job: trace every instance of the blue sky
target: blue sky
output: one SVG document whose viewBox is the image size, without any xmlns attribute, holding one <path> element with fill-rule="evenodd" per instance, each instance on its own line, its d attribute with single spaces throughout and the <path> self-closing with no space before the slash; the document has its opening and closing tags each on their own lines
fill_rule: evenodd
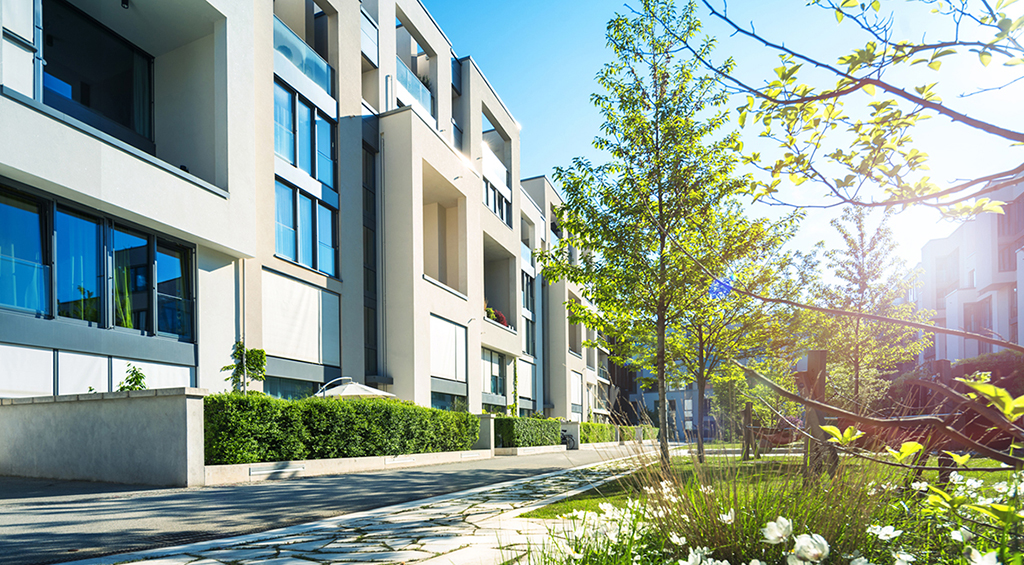
<svg viewBox="0 0 1024 565">
<path fill-rule="evenodd" d="M 573 158 L 581 155 L 600 163 L 605 158 L 590 145 L 603 120 L 588 100 L 597 87 L 594 76 L 613 55 L 605 45 L 604 28 L 615 12 L 628 10 L 622 0 L 478 2 L 422 0 L 452 42 L 457 56 L 472 55 L 521 126 L 521 170 L 523 178 L 544 174 L 550 176 L 554 166 L 568 166 Z M 829 61 L 865 40 L 848 22 L 840 26 L 828 12 L 806 7 L 804 1 L 774 0 L 770 2 L 734 2 L 729 5 L 730 14 L 736 21 L 755 26 L 758 32 L 796 49 L 824 54 L 822 58 Z M 933 179 L 949 180 L 992 171 L 993 162 L 1021 162 L 1020 149 L 1012 153 L 1004 146 L 987 146 L 984 137 L 969 131 L 949 130 L 945 123 L 923 127 L 917 137 L 932 142 L 927 148 L 932 156 Z M 739 72 L 757 84 L 769 75 L 778 62 L 775 54 L 748 41 L 728 37 L 728 29 L 699 9 L 706 31 L 720 39 L 716 55 L 736 57 Z M 912 266 L 918 261 L 920 248 L 928 239 L 949 235 L 958 224 L 938 220 L 938 214 L 924 209 L 900 213 L 891 223 L 902 246 L 899 253 Z M 987 85 L 973 67 L 956 67 L 949 64 L 940 75 L 917 66 L 910 78 L 912 85 L 940 80 L 952 89 L 942 95 L 948 101 L 976 86 Z M 926 11 L 906 13 L 906 3 L 897 3 L 896 31 L 913 38 L 942 36 L 943 20 L 928 19 Z M 954 106 L 978 112 L 995 120 L 1007 120 L 1005 109 L 1019 107 L 1020 86 L 995 96 L 995 101 L 973 98 L 952 100 Z M 839 211 L 811 211 L 802 226 L 799 241 L 806 246 L 824 238 L 827 247 L 839 246 L 829 222 Z M 791 200 L 803 203 L 820 203 L 820 190 L 791 189 Z M 751 215 L 778 216 L 785 211 L 755 203 L 747 209 Z M 1024 128 L 1024 113 L 1015 110 L 1009 116 L 1016 128 Z M 745 137 L 749 145 L 759 143 L 752 130 Z"/>
</svg>

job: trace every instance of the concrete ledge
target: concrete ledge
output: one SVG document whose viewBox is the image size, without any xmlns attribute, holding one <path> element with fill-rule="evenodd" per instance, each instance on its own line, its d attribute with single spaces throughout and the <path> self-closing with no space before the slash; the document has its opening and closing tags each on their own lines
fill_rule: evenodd
<svg viewBox="0 0 1024 565">
<path fill-rule="evenodd" d="M 617 447 L 625 444 L 618 441 L 614 441 L 612 442 L 581 443 L 579 446 L 579 449 L 591 449 L 591 450 L 608 448 L 611 447 Z"/>
<path fill-rule="evenodd" d="M 386 456 L 325 459 L 226 465 L 205 465 L 205 484 L 209 486 L 313 476 L 346 474 L 461 462 L 466 460 L 489 459 L 495 455 L 488 449 L 479 450 Z"/>
<path fill-rule="evenodd" d="M 507 456 L 530 455 L 544 453 L 548 453 L 564 451 L 566 450 L 566 446 L 563 444 L 559 445 L 541 446 L 510 448 L 494 448 L 494 456 Z"/>
<path fill-rule="evenodd" d="M 170 389 L 19 398 L 0 404 L 0 475 L 53 479 L 97 481 L 164 486 L 202 486 L 205 476 L 203 468 L 204 442 L 204 389 L 179 387 Z"/>
</svg>

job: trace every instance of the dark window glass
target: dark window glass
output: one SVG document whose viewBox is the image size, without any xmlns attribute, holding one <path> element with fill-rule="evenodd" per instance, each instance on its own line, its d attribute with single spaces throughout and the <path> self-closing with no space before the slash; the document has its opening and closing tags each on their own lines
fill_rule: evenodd
<svg viewBox="0 0 1024 565">
<path fill-rule="evenodd" d="M 0 192 L 0 304 L 7 306 L 49 315 L 49 267 L 43 263 L 42 222 L 39 205 L 31 200 Z"/>
<path fill-rule="evenodd" d="M 293 111 L 294 97 L 292 93 L 279 84 L 275 83 L 274 90 L 275 149 L 275 153 L 290 163 L 295 163 L 295 145 L 293 121 Z"/>
<path fill-rule="evenodd" d="M 313 144 L 313 110 L 306 103 L 299 102 L 297 106 L 297 123 L 296 138 L 297 144 L 297 166 L 304 171 L 312 175 L 313 169 L 312 142 Z"/>
<path fill-rule="evenodd" d="M 296 257 L 296 237 L 294 206 L 294 193 L 292 189 L 278 182 L 276 186 L 276 253 L 294 261 Z"/>
<path fill-rule="evenodd" d="M 173 334 L 187 340 L 191 339 L 192 331 L 192 311 L 189 258 L 189 254 L 185 249 L 158 243 L 156 255 L 157 287 L 157 328 L 159 332 Z"/>
<path fill-rule="evenodd" d="M 305 195 L 299 194 L 298 225 L 298 262 L 308 267 L 313 267 L 313 200 Z"/>
<path fill-rule="evenodd" d="M 113 232 L 113 247 L 114 259 L 113 263 L 115 326 L 143 330 L 147 329 L 148 321 L 150 278 L 150 267 L 148 242 L 146 237 L 118 227 Z"/>
<path fill-rule="evenodd" d="M 317 179 L 322 183 L 330 187 L 334 187 L 334 166 L 333 125 L 317 114 L 316 121 L 317 151 Z"/>
<path fill-rule="evenodd" d="M 377 350 L 375 349 L 364 348 L 364 367 L 366 375 L 378 375 Z"/>
<path fill-rule="evenodd" d="M 133 145 L 152 152 L 152 100 L 151 57 L 61 0 L 43 0 L 44 55 L 46 60 L 43 85 L 43 102 Z"/>
<path fill-rule="evenodd" d="M 375 241 L 375 234 L 374 230 L 364 227 L 363 233 L 364 253 L 364 266 L 371 269 L 375 269 L 376 262 Z"/>
<path fill-rule="evenodd" d="M 364 308 L 364 335 L 365 347 L 370 348 L 376 348 L 377 340 L 376 310 L 372 308 Z"/>
<path fill-rule="evenodd" d="M 364 296 L 371 298 L 376 298 L 376 272 L 370 269 L 364 268 Z"/>
<path fill-rule="evenodd" d="M 100 222 L 70 211 L 57 210 L 55 220 L 56 244 L 57 308 L 59 316 L 99 323 L 100 319 L 101 305 L 101 288 L 102 266 L 100 260 L 101 238 L 101 227 Z"/>
<path fill-rule="evenodd" d="M 264 392 L 272 397 L 291 400 L 305 398 L 311 396 L 316 393 L 320 385 L 314 382 L 275 377 L 266 377 L 264 384 Z"/>
<path fill-rule="evenodd" d="M 322 205 L 318 205 L 318 221 L 317 225 L 318 237 L 318 267 L 321 272 L 331 276 L 335 276 L 335 256 L 336 252 L 335 243 L 335 229 L 334 212 L 328 208 Z"/>
<path fill-rule="evenodd" d="M 455 411 L 467 411 L 467 404 L 466 397 L 436 392 L 431 392 L 431 407 L 437 409 Z"/>
</svg>

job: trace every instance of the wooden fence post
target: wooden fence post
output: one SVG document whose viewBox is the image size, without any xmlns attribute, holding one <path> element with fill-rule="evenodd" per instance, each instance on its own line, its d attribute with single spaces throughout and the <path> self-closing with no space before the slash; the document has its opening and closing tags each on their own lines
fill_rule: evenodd
<svg viewBox="0 0 1024 565">
<path fill-rule="evenodd" d="M 819 441 L 814 442 L 806 441 L 807 451 L 805 455 L 807 478 L 816 477 L 824 471 L 828 471 L 833 477 L 838 467 L 838 455 L 831 444 L 823 443 L 828 440 L 828 435 L 820 428 L 825 422 L 825 415 L 822 411 L 814 409 L 806 409 L 807 432 Z M 825 402 L 826 368 L 827 352 L 823 350 L 813 350 L 808 352 L 808 370 L 806 374 L 807 392 L 810 399 L 820 402 Z"/>
</svg>

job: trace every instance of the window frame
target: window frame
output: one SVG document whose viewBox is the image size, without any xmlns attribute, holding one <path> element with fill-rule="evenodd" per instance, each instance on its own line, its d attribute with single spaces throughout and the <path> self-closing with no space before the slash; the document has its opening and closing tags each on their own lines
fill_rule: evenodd
<svg viewBox="0 0 1024 565">
<path fill-rule="evenodd" d="M 306 175 L 326 189 L 337 192 L 338 178 L 337 132 L 339 123 L 318 108 L 316 104 L 286 82 L 275 76 L 274 83 L 275 91 L 278 87 L 290 96 L 291 122 L 290 132 L 292 139 L 290 159 L 277 152 L 277 123 L 275 118 L 275 156 L 279 156 L 291 166 Z M 309 110 L 310 126 L 307 140 L 310 159 L 310 170 L 304 169 L 299 161 L 300 132 L 299 121 L 300 106 Z M 326 153 L 322 152 L 319 143 L 318 127 L 321 122 L 326 123 L 329 129 L 328 140 L 329 147 Z M 330 158 L 330 183 L 321 181 L 320 158 L 321 154 Z"/>
<path fill-rule="evenodd" d="M 339 268 L 340 262 L 338 239 L 339 227 L 339 210 L 327 202 L 291 184 L 281 177 L 275 177 L 275 208 L 274 219 L 275 241 L 274 256 L 279 259 L 330 278 L 340 280 Z M 277 202 L 276 192 L 279 186 L 291 190 L 292 216 L 295 250 L 295 258 L 288 257 L 278 249 L 277 234 Z M 333 235 L 332 246 L 334 273 L 332 274 L 321 270 L 321 256 L 319 234 L 320 224 L 320 207 L 328 210 L 334 225 L 332 229 Z M 300 239 L 301 235 L 300 210 L 300 198 L 307 198 L 311 201 L 312 213 L 310 230 L 311 238 L 310 242 L 312 257 L 311 265 L 300 262 Z"/>
<path fill-rule="evenodd" d="M 47 281 L 48 313 L 30 313 L 21 308 L 0 304 L 0 311 L 38 317 L 64 324 L 71 324 L 196 344 L 198 333 L 198 266 L 195 244 L 104 213 L 64 198 L 49 194 L 0 176 L 0 191 L 37 203 L 40 207 L 43 264 L 50 269 Z M 59 210 L 95 219 L 101 227 L 97 250 L 100 266 L 101 291 L 99 322 L 93 322 L 59 315 L 56 290 L 58 270 L 56 240 L 56 215 Z M 147 286 L 146 322 L 144 328 L 126 328 L 116 325 L 113 275 L 114 259 L 113 231 L 119 228 L 132 232 L 146 239 L 147 257 L 145 266 L 148 277 Z M 188 337 L 158 330 L 156 320 L 157 308 L 157 281 L 156 248 L 158 242 L 181 249 L 187 265 L 186 299 L 190 302 L 192 312 Z"/>
</svg>

